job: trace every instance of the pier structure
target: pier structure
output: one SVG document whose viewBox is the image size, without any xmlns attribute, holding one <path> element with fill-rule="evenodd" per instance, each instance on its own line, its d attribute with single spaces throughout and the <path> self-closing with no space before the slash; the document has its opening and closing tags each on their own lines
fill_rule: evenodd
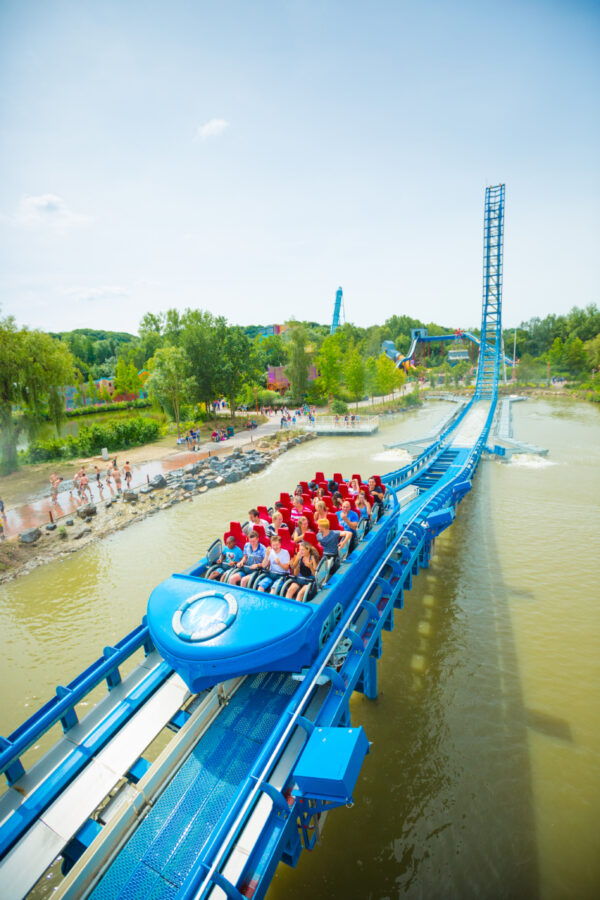
<svg viewBox="0 0 600 900">
<path fill-rule="evenodd" d="M 489 447 L 485 449 L 496 456 L 509 458 L 516 454 L 524 454 L 546 456 L 549 449 L 514 439 L 512 417 L 512 404 L 523 401 L 527 398 L 520 396 L 503 397 L 499 402 Z"/>
<path fill-rule="evenodd" d="M 379 421 L 379 416 L 357 416 L 353 418 L 349 416 L 316 415 L 311 423 L 302 419 L 295 427 L 312 432 L 320 436 L 333 435 L 340 435 L 351 436 L 372 434 L 378 431 Z"/>
<path fill-rule="evenodd" d="M 194 694 L 156 651 L 145 621 L 69 684 L 57 688 L 56 695 L 7 738 L 0 739 L 0 768 L 9 786 L 0 801 L 0 895 L 7 900 L 25 897 L 58 857 L 65 877 L 54 889 L 54 898 L 183 900 L 264 898 L 279 862 L 295 866 L 303 850 L 317 847 L 328 811 L 351 803 L 356 778 L 370 746 L 362 728 L 352 728 L 349 700 L 354 691 L 375 699 L 378 691 L 377 662 L 383 652 L 382 633 L 393 629 L 414 579 L 430 562 L 436 536 L 451 524 L 461 501 L 471 487 L 496 414 L 497 372 L 489 369 L 487 352 L 480 353 L 480 391 L 408 465 L 381 477 L 387 489 L 382 514 L 322 589 L 333 593 L 352 565 L 352 587 L 324 623 L 313 662 L 299 671 L 254 673 L 230 679 Z M 27 754 L 58 724 L 63 731 L 46 754 L 30 763 Z M 499 282 L 494 313 L 484 305 L 491 331 L 500 323 L 502 286 Z M 369 550 L 379 535 L 385 545 L 373 567 Z M 97 690 L 104 682 L 107 693 L 97 702 Z M 500 357 L 494 344 L 494 365 L 498 370 Z M 92 695 L 96 703 L 84 710 Z"/>
</svg>

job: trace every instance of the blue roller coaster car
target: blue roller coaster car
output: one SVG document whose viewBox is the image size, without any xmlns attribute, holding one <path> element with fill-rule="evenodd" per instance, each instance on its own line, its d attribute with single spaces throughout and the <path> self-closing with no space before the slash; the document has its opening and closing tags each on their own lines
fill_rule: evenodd
<svg viewBox="0 0 600 900">
<path fill-rule="evenodd" d="M 147 620 L 152 639 L 159 652 L 195 693 L 230 678 L 257 672 L 282 671 L 296 672 L 312 663 L 346 608 L 357 596 L 362 586 L 367 584 L 397 529 L 395 511 L 386 510 L 367 532 L 361 531 L 356 547 L 335 571 L 331 559 L 323 558 L 316 573 L 312 596 L 305 604 L 284 597 L 290 580 L 282 576 L 273 593 L 263 593 L 252 589 L 252 579 L 246 588 L 205 578 L 221 553 L 221 541 L 215 541 L 204 558 L 195 567 L 183 574 L 174 574 L 155 589 L 149 599 Z"/>
</svg>

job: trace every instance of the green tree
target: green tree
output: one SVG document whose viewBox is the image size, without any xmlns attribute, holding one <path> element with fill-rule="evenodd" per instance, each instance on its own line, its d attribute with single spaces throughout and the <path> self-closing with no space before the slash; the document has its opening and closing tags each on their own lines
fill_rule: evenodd
<svg viewBox="0 0 600 900">
<path fill-rule="evenodd" d="M 337 334 L 330 334 L 324 339 L 316 359 L 320 382 L 323 391 L 331 401 L 334 394 L 339 392 L 340 388 L 343 371 L 343 361 L 340 342 Z"/>
<path fill-rule="evenodd" d="M 452 375 L 454 382 L 455 386 L 458 386 L 462 378 L 465 377 L 470 370 L 471 366 L 468 360 L 461 360 L 453 367 L 452 371 Z"/>
<path fill-rule="evenodd" d="M 162 325 L 160 316 L 150 313 L 146 313 L 141 320 L 138 331 L 139 333 L 139 339 L 135 348 L 134 359 L 136 366 L 140 369 L 145 367 L 148 360 L 152 358 L 156 352 L 158 348 L 162 346 L 164 342 L 164 338 L 162 334 Z"/>
<path fill-rule="evenodd" d="M 302 400 L 306 392 L 308 383 L 308 371 L 310 363 L 310 357 L 306 348 L 308 336 L 304 325 L 296 325 L 290 330 L 289 353 L 289 362 L 285 370 L 290 383 L 290 390 L 293 397 L 298 402 Z"/>
<path fill-rule="evenodd" d="M 548 357 L 551 367 L 555 371 L 560 371 L 564 365 L 564 346 L 560 337 L 556 337 L 553 342 L 551 347 L 548 353 Z"/>
<path fill-rule="evenodd" d="M 369 356 L 366 361 L 365 366 L 365 370 L 366 390 L 372 399 L 377 389 L 377 366 L 376 357 L 372 356 Z"/>
<path fill-rule="evenodd" d="M 182 332 L 185 326 L 184 323 L 185 313 L 182 317 L 177 309 L 173 308 L 168 310 L 162 317 L 162 329 L 167 343 L 173 345 L 179 345 Z"/>
<path fill-rule="evenodd" d="M 89 376 L 88 379 L 86 391 L 86 397 L 87 401 L 93 404 L 97 402 L 98 398 L 98 390 L 91 376 Z"/>
<path fill-rule="evenodd" d="M 150 374 L 146 382 L 146 387 L 150 397 L 154 400 L 174 418 L 176 422 L 178 437 L 180 433 L 180 416 L 181 406 L 189 400 L 194 389 L 194 380 L 188 376 L 188 361 L 183 349 L 175 347 L 165 347 L 159 349 L 150 362 Z"/>
<path fill-rule="evenodd" d="M 519 381 L 525 383 L 532 382 L 538 380 L 541 374 L 541 368 L 539 363 L 534 360 L 531 354 L 525 353 L 521 358 L 517 368 L 517 376 Z"/>
<path fill-rule="evenodd" d="M 127 391 L 138 396 L 141 386 L 141 382 L 139 377 L 137 368 L 134 362 L 130 361 L 127 367 Z"/>
<path fill-rule="evenodd" d="M 287 361 L 288 357 L 284 343 L 280 335 L 271 335 L 261 338 L 256 338 L 254 342 L 255 350 L 258 358 L 264 370 L 268 365 L 275 366 L 285 365 Z"/>
<path fill-rule="evenodd" d="M 83 384 L 79 384 L 74 392 L 73 397 L 73 407 L 79 407 L 83 405 L 85 400 L 85 392 Z"/>
<path fill-rule="evenodd" d="M 597 334 L 595 337 L 585 343 L 584 348 L 586 352 L 589 368 L 600 369 L 600 334 Z"/>
<path fill-rule="evenodd" d="M 586 353 L 584 347 L 583 341 L 578 337 L 570 336 L 565 345 L 565 351 L 564 355 L 567 368 L 570 374 L 574 376 L 580 375 L 585 369 L 587 361 Z"/>
<path fill-rule="evenodd" d="M 221 340 L 221 357 L 219 377 L 219 386 L 229 403 L 232 420 L 235 415 L 236 398 L 245 383 L 255 381 L 259 374 L 253 345 L 241 328 L 237 327 L 226 327 Z"/>
<path fill-rule="evenodd" d="M 376 359 L 376 383 L 378 393 L 385 396 L 392 393 L 395 389 L 403 384 L 405 379 L 404 373 L 399 370 L 391 359 L 387 355 L 383 354 Z"/>
<path fill-rule="evenodd" d="M 19 433 L 24 423 L 23 416 L 13 417 L 13 407 L 20 407 L 24 415 L 37 423 L 43 414 L 45 402 L 52 398 L 52 404 L 56 403 L 56 395 L 61 387 L 72 382 L 74 378 L 74 359 L 66 344 L 38 331 L 30 331 L 26 328 L 18 329 L 14 319 L 10 317 L 0 320 L 0 426 L 1 470 L 5 474 L 17 468 L 17 442 Z"/>
<path fill-rule="evenodd" d="M 224 317 L 215 318 L 207 311 L 186 309 L 181 319 L 180 344 L 186 354 L 189 364 L 189 372 L 194 384 L 194 398 L 196 402 L 203 402 L 208 415 L 214 416 L 213 402 L 220 391 L 220 376 L 222 359 L 221 344 L 225 337 L 228 326 Z"/>
<path fill-rule="evenodd" d="M 358 349 L 355 345 L 350 352 L 345 367 L 345 379 L 348 390 L 357 402 L 362 398 L 365 392 L 367 374 L 365 362 Z"/>
<path fill-rule="evenodd" d="M 60 439 L 61 431 L 61 427 L 62 423 L 66 417 L 65 412 L 65 400 L 62 390 L 57 386 L 49 387 L 47 400 L 48 406 L 48 413 L 51 421 L 54 425 L 56 429 L 57 435 Z"/>
<path fill-rule="evenodd" d="M 115 394 L 120 395 L 128 393 L 129 391 L 128 367 L 124 357 L 119 357 L 115 370 L 114 381 L 114 388 Z"/>
</svg>

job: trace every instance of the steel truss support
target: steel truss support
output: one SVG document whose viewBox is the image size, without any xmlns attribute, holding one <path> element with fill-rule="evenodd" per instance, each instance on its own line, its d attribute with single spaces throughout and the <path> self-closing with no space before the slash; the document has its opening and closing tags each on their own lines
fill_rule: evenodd
<svg viewBox="0 0 600 900">
<path fill-rule="evenodd" d="M 481 341 L 475 395 L 476 400 L 495 396 L 498 386 L 500 361 L 502 357 L 502 341 L 501 318 L 503 259 L 504 211 L 505 184 L 486 187 L 484 219 L 483 278 Z"/>
</svg>

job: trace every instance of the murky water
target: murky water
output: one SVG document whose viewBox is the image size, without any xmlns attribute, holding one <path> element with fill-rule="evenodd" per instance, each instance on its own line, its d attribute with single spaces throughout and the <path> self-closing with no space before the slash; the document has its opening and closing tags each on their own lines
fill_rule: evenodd
<svg viewBox="0 0 600 900">
<path fill-rule="evenodd" d="M 302 856 L 295 872 L 281 865 L 268 895 L 273 900 L 301 898 L 495 897 L 592 898 L 600 894 L 600 571 L 600 415 L 592 405 L 528 402 L 514 406 L 515 436 L 550 449 L 547 460 L 523 457 L 508 464 L 484 462 L 453 526 L 438 540 L 432 566 L 417 579 L 391 634 L 385 633 L 377 702 L 352 698 L 353 722 L 363 724 L 373 745 L 357 784 L 354 809 L 336 811 L 328 817 L 321 848 Z M 400 464 L 401 451 L 384 451 L 381 444 L 423 433 L 447 411 L 444 404 L 435 404 L 387 425 L 374 437 L 323 439 L 294 449 L 263 473 L 147 519 L 59 563 L 52 563 L 0 589 L 0 626 L 2 634 L 0 732 L 6 734 L 46 698 L 140 620 L 149 593 L 158 581 L 199 557 L 213 535 L 263 497 L 271 498 L 314 469 L 387 472 Z"/>
</svg>

